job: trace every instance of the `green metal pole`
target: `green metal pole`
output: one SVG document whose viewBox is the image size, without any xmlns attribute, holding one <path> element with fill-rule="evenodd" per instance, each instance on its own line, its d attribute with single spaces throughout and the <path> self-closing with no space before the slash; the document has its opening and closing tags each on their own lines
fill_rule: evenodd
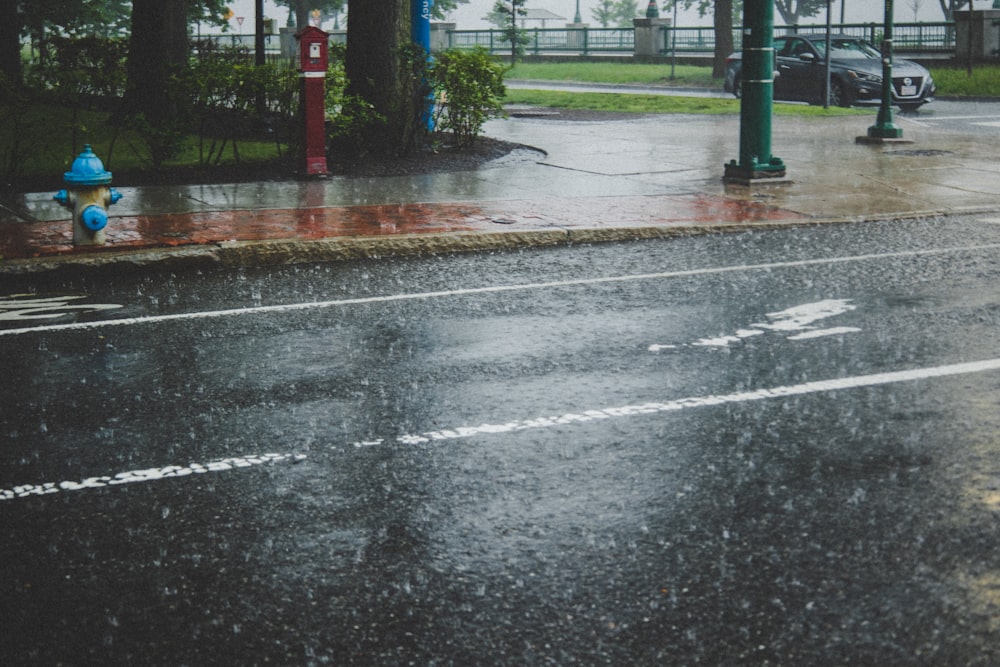
<svg viewBox="0 0 1000 667">
<path fill-rule="evenodd" d="M 876 139 L 899 139 L 903 137 L 903 129 L 893 124 L 892 100 L 893 38 L 893 0 L 885 0 L 885 14 L 884 37 L 882 51 L 882 62 L 883 66 L 882 77 L 882 98 L 877 118 L 876 124 L 868 128 L 867 136 Z"/>
<path fill-rule="evenodd" d="M 742 76 L 741 125 L 739 162 L 732 161 L 725 166 L 725 180 L 733 182 L 746 182 L 754 179 L 779 178 L 786 176 L 785 166 L 781 159 L 771 155 L 773 94 L 775 60 L 773 44 L 773 0 L 744 0 L 744 29 L 742 55 Z"/>
</svg>

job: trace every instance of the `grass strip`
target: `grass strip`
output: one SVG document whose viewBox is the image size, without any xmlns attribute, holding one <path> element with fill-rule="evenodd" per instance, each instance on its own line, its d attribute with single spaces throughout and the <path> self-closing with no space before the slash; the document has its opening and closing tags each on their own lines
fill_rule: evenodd
<svg viewBox="0 0 1000 667">
<path fill-rule="evenodd" d="M 541 90 L 518 90 L 507 90 L 506 104 L 523 105 L 547 108 L 578 109 L 646 114 L 701 114 L 705 115 L 736 114 L 740 113 L 740 101 L 736 99 L 724 99 L 638 94 L 598 93 L 587 93 Z M 774 115 L 789 116 L 823 117 L 873 114 L 872 110 L 836 108 L 827 109 L 803 104 L 774 103 Z"/>
</svg>

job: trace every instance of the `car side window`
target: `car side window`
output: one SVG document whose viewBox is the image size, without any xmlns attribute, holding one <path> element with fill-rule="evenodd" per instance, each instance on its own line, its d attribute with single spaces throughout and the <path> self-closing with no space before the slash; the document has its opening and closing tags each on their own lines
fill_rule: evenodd
<svg viewBox="0 0 1000 667">
<path fill-rule="evenodd" d="M 796 39 L 792 40 L 790 52 L 791 57 L 798 58 L 803 54 L 808 53 L 812 53 L 814 52 L 806 40 Z"/>
<path fill-rule="evenodd" d="M 789 43 L 785 37 L 778 37 L 773 40 L 773 46 L 775 55 L 779 57 L 786 57 Z"/>
</svg>

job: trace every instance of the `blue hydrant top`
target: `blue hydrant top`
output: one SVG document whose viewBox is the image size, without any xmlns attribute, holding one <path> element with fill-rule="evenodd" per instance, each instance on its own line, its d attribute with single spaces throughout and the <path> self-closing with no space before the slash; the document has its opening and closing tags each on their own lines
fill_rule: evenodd
<svg viewBox="0 0 1000 667">
<path fill-rule="evenodd" d="M 88 186 L 109 185 L 112 180 L 112 173 L 104 169 L 103 163 L 93 151 L 90 144 L 85 144 L 84 149 L 74 161 L 71 170 L 64 173 L 64 180 L 68 185 Z"/>
</svg>

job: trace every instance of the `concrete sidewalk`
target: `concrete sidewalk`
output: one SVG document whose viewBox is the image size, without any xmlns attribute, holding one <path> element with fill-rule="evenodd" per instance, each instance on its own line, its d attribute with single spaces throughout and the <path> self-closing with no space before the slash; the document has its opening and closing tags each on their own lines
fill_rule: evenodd
<svg viewBox="0 0 1000 667">
<path fill-rule="evenodd" d="M 69 268 L 165 265 L 231 266 L 529 245 L 551 245 L 831 221 L 855 221 L 1000 209 L 1000 161 L 988 141 L 898 121 L 911 143 L 868 146 L 855 144 L 875 117 L 775 118 L 772 151 L 786 163 L 790 182 L 757 187 L 728 186 L 722 182 L 723 164 L 738 157 L 739 117 L 664 115 L 603 122 L 568 121 L 549 115 L 490 121 L 485 134 L 531 147 L 472 171 L 379 178 L 334 177 L 323 181 L 288 181 L 176 187 L 117 187 L 125 197 L 111 209 L 107 245 L 97 248 L 73 248 L 69 213 L 52 201 L 51 194 L 62 187 L 61 174 L 53 175 L 52 192 L 36 193 L 0 203 L 0 274 L 33 273 Z"/>
</svg>

